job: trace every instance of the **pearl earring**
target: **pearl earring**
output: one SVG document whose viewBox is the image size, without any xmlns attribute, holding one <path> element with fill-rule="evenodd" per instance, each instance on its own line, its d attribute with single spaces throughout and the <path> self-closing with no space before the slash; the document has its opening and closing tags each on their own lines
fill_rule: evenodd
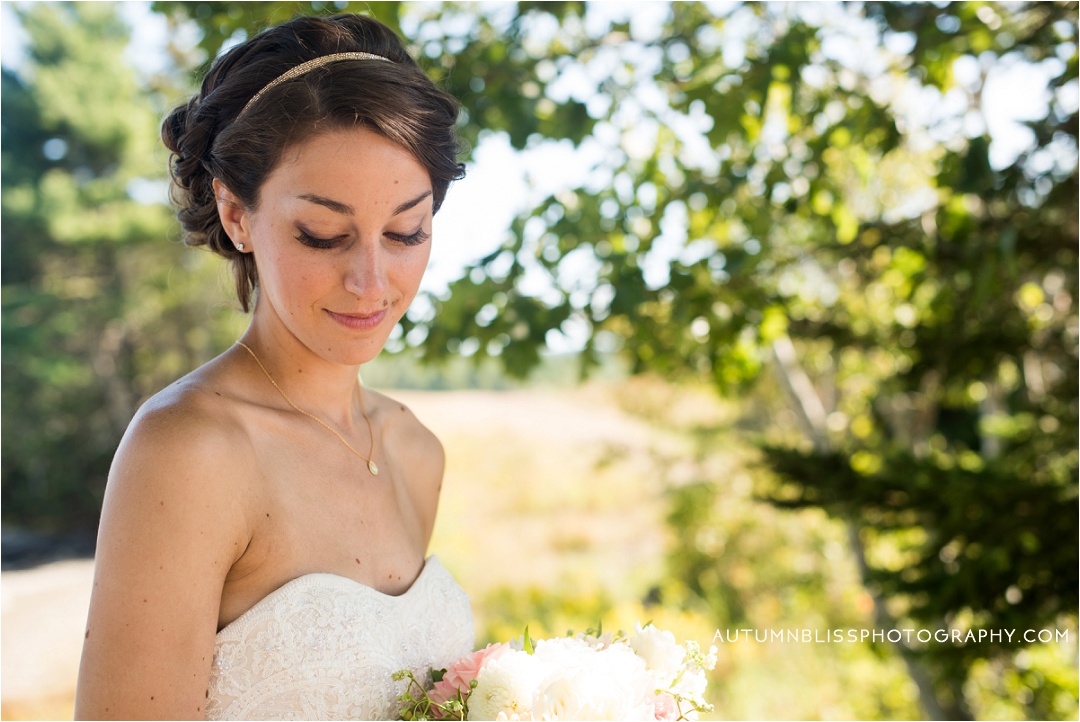
<svg viewBox="0 0 1080 722">
<path fill-rule="evenodd" d="M 243 252 L 246 246 L 242 243 L 240 243 L 236 245 L 237 250 L 241 252 Z"/>
</svg>

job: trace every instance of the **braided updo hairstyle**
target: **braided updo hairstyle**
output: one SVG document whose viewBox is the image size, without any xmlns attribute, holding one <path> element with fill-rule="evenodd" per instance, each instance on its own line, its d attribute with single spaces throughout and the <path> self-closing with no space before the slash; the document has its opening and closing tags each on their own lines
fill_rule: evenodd
<svg viewBox="0 0 1080 722">
<path fill-rule="evenodd" d="M 457 161 L 459 146 L 454 127 L 459 109 L 456 100 L 436 87 L 408 54 L 399 38 L 385 25 L 362 15 L 339 15 L 328 17 L 301 17 L 262 32 L 216 59 L 196 95 L 188 102 L 174 109 L 162 124 L 162 140 L 171 153 L 172 197 L 189 246 L 205 246 L 231 261 L 240 305 L 246 313 L 258 281 L 254 257 L 235 249 L 219 220 L 212 180 L 218 178 L 248 210 L 258 209 L 260 187 L 279 163 L 286 149 L 324 132 L 362 126 L 406 148 L 429 172 L 433 189 L 433 212 L 439 209 L 450 182 L 464 176 L 464 166 Z M 285 72 L 315 58 L 341 52 L 367 52 L 390 60 L 346 60 L 327 64 L 271 88 L 245 111 L 245 105 L 265 86 Z"/>
</svg>

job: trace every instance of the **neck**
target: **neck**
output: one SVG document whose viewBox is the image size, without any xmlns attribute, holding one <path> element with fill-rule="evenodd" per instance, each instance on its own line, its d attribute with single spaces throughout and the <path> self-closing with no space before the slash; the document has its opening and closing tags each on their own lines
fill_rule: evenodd
<svg viewBox="0 0 1080 722">
<path fill-rule="evenodd" d="M 284 328 L 279 328 L 273 333 L 255 318 L 240 340 L 262 366 L 261 370 L 256 367 L 255 372 L 259 377 L 270 376 L 262 380 L 269 388 L 271 380 L 281 394 L 297 407 L 335 425 L 345 431 L 352 429 L 356 422 L 361 400 L 358 379 L 359 365 L 336 363 L 317 354 Z M 250 353 L 241 348 L 240 352 L 246 356 Z"/>
</svg>

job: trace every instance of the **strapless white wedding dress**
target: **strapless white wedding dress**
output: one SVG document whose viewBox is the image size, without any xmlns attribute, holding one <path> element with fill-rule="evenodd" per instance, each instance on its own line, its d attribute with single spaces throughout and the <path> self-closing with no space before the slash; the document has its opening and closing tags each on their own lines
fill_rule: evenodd
<svg viewBox="0 0 1080 722">
<path fill-rule="evenodd" d="M 401 669 L 412 669 L 424 681 L 430 668 L 441 669 L 473 650 L 474 632 L 469 598 L 435 556 L 431 556 L 410 588 L 400 596 L 390 596 L 346 577 L 330 574 L 310 574 L 294 579 L 267 596 L 217 634 L 206 708 L 207 719 L 321 720 L 352 719 L 356 720 L 397 719 L 401 705 L 397 698 L 408 682 L 394 682 L 390 675 Z"/>
</svg>

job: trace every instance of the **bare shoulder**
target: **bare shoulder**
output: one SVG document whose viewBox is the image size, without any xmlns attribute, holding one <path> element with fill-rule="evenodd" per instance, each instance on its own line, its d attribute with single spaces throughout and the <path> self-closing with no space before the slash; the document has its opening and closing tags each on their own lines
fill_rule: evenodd
<svg viewBox="0 0 1080 722">
<path fill-rule="evenodd" d="M 138 410 L 118 449 L 109 483 L 120 482 L 132 476 L 142 483 L 150 480 L 167 486 L 171 479 L 189 485 L 211 487 L 219 492 L 238 491 L 236 486 L 246 481 L 244 470 L 252 468 L 253 448 L 244 424 L 239 421 L 238 402 L 214 387 L 212 380 L 195 373 L 183 378 L 152 397 Z M 163 469 L 184 472 L 159 478 Z"/>
<path fill-rule="evenodd" d="M 384 437 L 382 441 L 387 455 L 401 474 L 401 481 L 406 488 L 429 535 L 433 526 L 443 479 L 445 464 L 445 453 L 443 445 L 435 434 L 423 424 L 405 404 L 379 392 L 364 391 L 378 414 L 379 427 Z"/>
<path fill-rule="evenodd" d="M 95 560 L 95 575 L 76 701 L 77 718 L 167 719 L 202 718 L 222 591 L 226 576 L 251 539 L 248 511 L 252 479 L 244 464 L 252 449 L 242 425 L 231 423 L 240 402 L 229 403 L 198 371 L 149 399 L 134 417 L 115 455 L 106 488 Z"/>
<path fill-rule="evenodd" d="M 435 434 L 422 423 L 407 405 L 382 393 L 366 390 L 365 395 L 369 397 L 378 410 L 380 423 L 386 437 L 384 441 L 392 446 L 391 450 L 401 459 L 407 458 L 409 462 L 417 465 L 416 471 L 424 470 L 436 472 L 440 481 L 445 458 L 443 445 Z"/>
<path fill-rule="evenodd" d="M 216 439 L 236 441 L 238 428 L 235 422 L 239 402 L 220 386 L 216 374 L 206 373 L 201 369 L 180 379 L 148 399 L 135 415 L 132 426 L 139 432 L 151 436 L 164 430 L 171 433 L 182 432 L 194 438 L 200 438 L 210 444 Z"/>
<path fill-rule="evenodd" d="M 252 445 L 244 426 L 238 420 L 237 405 L 197 371 L 151 397 L 137 412 L 119 445 L 109 475 L 103 508 L 100 541 L 106 550 L 134 536 L 166 537 L 160 541 L 167 544 L 171 535 L 191 545 L 193 535 L 203 542 L 223 548 L 206 548 L 203 553 L 230 562 L 239 557 L 249 539 L 248 508 L 255 482 Z"/>
</svg>

